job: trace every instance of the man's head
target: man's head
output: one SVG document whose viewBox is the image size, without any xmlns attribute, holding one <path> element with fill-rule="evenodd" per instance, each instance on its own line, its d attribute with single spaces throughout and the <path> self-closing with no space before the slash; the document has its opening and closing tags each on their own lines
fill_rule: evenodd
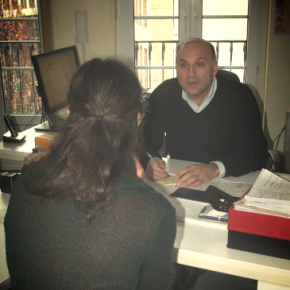
<svg viewBox="0 0 290 290">
<path fill-rule="evenodd" d="M 216 59 L 214 48 L 210 43 L 202 39 L 197 38 L 193 38 L 187 40 L 180 45 L 177 50 L 176 65 L 177 74 L 179 83 L 181 86 L 187 93 L 190 99 L 194 101 L 199 105 L 208 94 L 212 86 L 213 78 L 216 74 L 218 70 L 218 65 Z"/>
</svg>

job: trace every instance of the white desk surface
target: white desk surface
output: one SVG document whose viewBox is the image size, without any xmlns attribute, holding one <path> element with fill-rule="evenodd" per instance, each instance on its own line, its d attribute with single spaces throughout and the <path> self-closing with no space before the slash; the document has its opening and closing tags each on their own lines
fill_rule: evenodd
<svg viewBox="0 0 290 290">
<path fill-rule="evenodd" d="M 216 228 L 204 225 L 177 222 L 177 233 L 175 243 L 175 257 L 177 262 L 182 264 L 234 275 L 248 278 L 258 280 L 258 290 L 282 290 L 290 289 L 290 260 L 283 259 L 242 251 L 227 248 L 227 229 L 223 228 Z M 167 172 L 176 173 L 185 166 L 192 164 L 192 162 L 169 159 L 165 159 L 167 166 Z M 254 183 L 259 174 L 259 170 L 240 177 L 226 177 L 227 180 L 252 184 Z"/>
<path fill-rule="evenodd" d="M 33 128 L 28 129 L 28 130 L 21 132 L 27 135 L 24 141 L 20 143 L 6 143 L 2 141 L 0 141 L 0 158 L 12 160 L 23 161 L 26 156 L 31 153 L 32 153 L 32 149 L 35 148 L 35 137 L 36 137 L 45 133 L 47 132 L 36 132 Z M 55 133 L 49 132 L 49 134 L 53 134 Z"/>
<path fill-rule="evenodd" d="M 290 289 L 290 261 L 283 259 L 231 249 L 227 248 L 227 230 L 222 228 L 215 228 L 203 225 L 184 223 L 177 222 L 177 233 L 175 243 L 175 249 L 174 253 L 176 261 L 181 264 L 198 267 L 215 271 L 258 280 L 258 290 L 283 290 Z M 6 264 L 4 236 L 4 226 L 0 222 L 0 283 L 9 277 Z M 172 160 L 167 160 L 168 171 L 175 173 L 182 167 L 191 164 L 190 162 Z M 259 172 L 253 172 L 239 178 L 229 177 L 228 180 L 237 181 L 242 181 L 248 183 L 253 183 L 257 177 Z M 0 209 L 6 210 L 8 201 L 10 195 L 2 193 L 0 200 Z"/>
</svg>

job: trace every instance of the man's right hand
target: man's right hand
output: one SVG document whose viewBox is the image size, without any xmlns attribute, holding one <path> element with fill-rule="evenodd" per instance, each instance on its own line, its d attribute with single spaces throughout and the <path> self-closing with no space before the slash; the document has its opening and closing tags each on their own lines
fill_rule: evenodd
<svg viewBox="0 0 290 290">
<path fill-rule="evenodd" d="M 166 165 L 164 161 L 162 159 L 155 157 L 155 161 L 157 161 L 161 168 L 159 168 L 151 159 L 148 163 L 146 169 L 146 176 L 152 181 L 162 180 L 167 178 L 167 175 L 164 170 L 166 169 Z"/>
</svg>

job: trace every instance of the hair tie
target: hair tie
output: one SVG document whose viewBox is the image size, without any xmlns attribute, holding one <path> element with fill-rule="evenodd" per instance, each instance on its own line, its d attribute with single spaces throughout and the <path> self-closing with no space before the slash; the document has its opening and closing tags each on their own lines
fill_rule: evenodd
<svg viewBox="0 0 290 290">
<path fill-rule="evenodd" d="M 104 116 L 105 115 L 95 115 L 96 119 L 99 120 L 103 120 Z"/>
</svg>

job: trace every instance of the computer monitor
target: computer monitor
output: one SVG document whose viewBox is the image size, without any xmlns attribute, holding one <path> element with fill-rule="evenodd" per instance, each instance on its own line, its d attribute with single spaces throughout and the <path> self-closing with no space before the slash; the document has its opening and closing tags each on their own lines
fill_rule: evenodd
<svg viewBox="0 0 290 290">
<path fill-rule="evenodd" d="M 47 122 L 36 127 L 35 130 L 44 131 L 56 131 L 60 122 L 60 118 L 56 116 L 56 112 L 67 107 L 67 95 L 72 77 L 79 67 L 80 63 L 76 45 L 32 56 L 32 61 L 38 83 L 38 93 L 42 100 L 44 112 L 48 120 Z"/>
</svg>

